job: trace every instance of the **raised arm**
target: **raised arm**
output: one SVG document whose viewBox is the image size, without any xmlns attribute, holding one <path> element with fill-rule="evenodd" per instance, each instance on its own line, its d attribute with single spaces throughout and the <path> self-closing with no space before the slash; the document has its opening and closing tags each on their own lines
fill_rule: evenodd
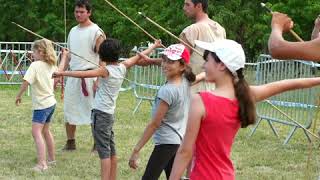
<svg viewBox="0 0 320 180">
<path fill-rule="evenodd" d="M 139 153 L 140 151 L 149 140 L 157 129 L 159 128 L 163 119 L 165 115 L 168 110 L 169 106 L 165 101 L 161 100 L 155 115 L 154 117 L 146 127 L 142 136 L 134 148 L 132 152 L 131 156 L 129 160 L 129 166 L 134 169 L 138 168 L 138 164 L 137 161 L 139 157 Z"/>
<path fill-rule="evenodd" d="M 261 101 L 270 97 L 286 91 L 298 89 L 309 88 L 318 85 L 320 85 L 320 77 L 315 77 L 317 78 L 309 78 L 291 79 L 283 80 L 270 83 L 264 85 L 256 86 L 250 86 L 250 89 L 254 96 L 256 101 L 257 102 Z"/>
<path fill-rule="evenodd" d="M 311 35 L 311 40 L 313 40 L 319 37 L 320 33 L 320 14 L 316 19 L 314 23 L 314 27 Z"/>
<path fill-rule="evenodd" d="M 70 61 L 70 57 L 69 50 L 67 49 L 62 49 L 61 59 L 59 64 L 58 71 L 65 71 L 69 66 Z"/>
<path fill-rule="evenodd" d="M 169 180 L 179 180 L 182 176 L 184 171 L 191 160 L 192 159 L 193 149 L 200 127 L 201 120 L 202 118 L 205 114 L 205 109 L 200 96 L 198 94 L 194 95 L 193 95 L 190 107 L 194 108 L 190 108 L 186 132 L 182 143 L 179 148 L 175 158 L 172 170 L 170 176 Z"/>
<path fill-rule="evenodd" d="M 106 38 L 104 34 L 102 35 L 100 35 L 97 39 L 95 43 L 95 50 L 94 48 L 95 53 L 98 53 L 99 52 L 99 48 L 101 44 Z"/>
<path fill-rule="evenodd" d="M 129 68 L 137 64 L 139 60 L 141 57 L 141 56 L 137 54 L 138 55 L 136 55 L 132 57 L 131 57 L 123 62 L 122 63 L 127 67 L 125 68 Z M 151 53 L 152 51 L 153 50 L 158 47 L 160 47 L 161 43 L 160 39 L 159 41 L 158 39 L 153 45 L 149 47 L 145 50 L 140 53 L 146 55 L 147 55 Z"/>
<path fill-rule="evenodd" d="M 272 31 L 269 40 L 268 44 L 270 53 L 274 58 L 283 59 L 300 59 L 307 60 L 320 61 L 320 38 L 311 41 L 303 42 L 289 42 L 283 39 L 283 32 L 287 32 L 293 27 L 293 23 L 289 17 L 285 14 L 274 12 L 271 25 L 272 27 Z"/>
<path fill-rule="evenodd" d="M 192 86 L 197 84 L 202 81 L 205 80 L 206 73 L 204 72 L 202 72 L 196 75 L 196 79 L 192 84 Z"/>
</svg>

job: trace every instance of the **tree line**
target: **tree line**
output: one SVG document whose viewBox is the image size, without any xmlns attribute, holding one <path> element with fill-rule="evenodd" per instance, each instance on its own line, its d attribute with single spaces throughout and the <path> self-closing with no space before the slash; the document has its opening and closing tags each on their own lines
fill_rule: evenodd
<svg viewBox="0 0 320 180">
<path fill-rule="evenodd" d="M 36 37 L 20 29 L 10 22 L 13 21 L 18 23 L 25 27 L 54 41 L 61 42 L 65 42 L 64 9 L 64 0 L 0 0 L 0 10 L 1 14 L 0 19 L 0 41 L 33 41 Z M 209 16 L 213 19 L 221 24 L 226 30 L 227 34 L 227 38 L 235 40 L 242 44 L 245 50 L 249 61 L 254 62 L 257 56 L 262 53 L 267 53 L 267 43 L 271 28 L 270 29 L 271 16 L 260 5 L 261 1 L 235 0 L 211 0 L 209 3 Z M 185 17 L 182 11 L 184 0 L 171 1 L 167 0 L 109 0 L 117 7 L 155 37 L 161 39 L 165 45 L 176 42 L 176 40 L 147 21 L 143 17 L 139 16 L 137 12 L 141 11 L 156 22 L 178 36 L 182 30 L 192 22 Z M 93 10 L 92 20 L 100 26 L 106 33 L 108 37 L 113 37 L 121 40 L 123 45 L 127 50 L 136 45 L 144 45 L 145 41 L 153 41 L 139 29 L 113 9 L 103 0 L 92 0 Z M 314 24 L 314 20 L 320 12 L 320 3 L 316 0 L 271 0 L 266 3 L 272 10 L 286 13 L 294 20 L 295 24 L 294 30 L 305 40 L 309 40 Z M 66 0 L 66 25 L 67 33 L 76 23 L 73 13 L 74 5 L 74 1 Z M 293 40 L 291 36 L 287 34 L 286 39 Z"/>
</svg>

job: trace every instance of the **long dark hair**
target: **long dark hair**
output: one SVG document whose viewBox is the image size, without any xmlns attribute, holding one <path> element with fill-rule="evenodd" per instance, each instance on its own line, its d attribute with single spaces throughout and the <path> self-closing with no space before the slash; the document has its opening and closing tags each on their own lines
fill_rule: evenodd
<svg viewBox="0 0 320 180">
<path fill-rule="evenodd" d="M 193 73 L 192 69 L 189 65 L 184 62 L 184 60 L 180 59 L 182 60 L 179 60 L 181 64 L 185 64 L 186 68 L 184 72 L 184 75 L 185 77 L 189 82 L 190 83 L 194 82 L 196 79 L 196 75 Z"/>
<path fill-rule="evenodd" d="M 248 84 L 244 77 L 243 72 L 243 68 L 240 69 L 236 71 L 236 76 L 232 75 L 234 78 L 234 83 L 235 95 L 239 103 L 239 108 L 238 115 L 240 119 L 241 124 L 241 128 L 245 128 L 250 125 L 255 123 L 256 117 L 256 112 L 255 103 Z M 205 50 L 203 58 L 206 60 L 209 54 L 211 54 L 211 55 L 217 63 L 221 63 L 221 61 L 217 55 L 216 54 L 216 53 Z M 232 74 L 231 71 L 230 74 Z"/>
</svg>

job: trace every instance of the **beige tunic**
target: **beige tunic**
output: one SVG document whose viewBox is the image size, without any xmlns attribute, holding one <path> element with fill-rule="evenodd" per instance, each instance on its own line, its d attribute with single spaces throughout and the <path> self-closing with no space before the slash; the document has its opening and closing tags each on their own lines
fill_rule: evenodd
<svg viewBox="0 0 320 180">
<path fill-rule="evenodd" d="M 193 41 L 198 40 L 208 42 L 212 42 L 220 39 L 224 39 L 226 38 L 226 34 L 225 30 L 221 25 L 214 21 L 210 20 L 204 20 L 206 21 L 201 21 L 191 25 L 185 28 L 180 35 L 180 37 L 186 38 L 188 42 L 199 51 L 203 53 L 203 50 L 198 48 L 199 47 L 195 47 L 195 42 Z M 191 66 L 193 71 L 196 75 L 202 72 L 203 72 L 203 65 L 205 61 L 204 60 L 202 56 L 195 52 L 194 51 L 191 55 L 191 61 L 190 59 Z M 200 82 L 200 83 L 196 85 L 191 87 L 192 93 L 194 93 L 205 90 L 210 90 L 214 88 L 214 86 L 212 83 Z"/>
</svg>

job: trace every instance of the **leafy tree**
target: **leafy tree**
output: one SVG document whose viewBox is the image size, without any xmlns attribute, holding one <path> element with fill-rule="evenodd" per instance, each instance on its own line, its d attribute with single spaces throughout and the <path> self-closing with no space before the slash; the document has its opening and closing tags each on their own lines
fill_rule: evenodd
<svg viewBox="0 0 320 180">
<path fill-rule="evenodd" d="M 22 0 L 18 1 L 10 0 L 0 0 L 0 10 L 1 14 L 0 21 L 0 41 L 32 41 L 37 38 L 10 23 L 13 21 L 18 23 L 25 27 L 54 41 L 64 42 L 65 35 L 64 28 L 64 0 Z M 242 44 L 246 52 L 249 61 L 254 62 L 257 56 L 261 53 L 267 53 L 267 41 L 271 30 L 270 27 L 271 16 L 261 7 L 259 1 L 237 0 L 213 0 L 209 2 L 209 16 L 213 19 L 221 24 L 226 30 L 228 38 L 236 40 Z M 141 0 L 137 1 L 129 0 L 109 0 L 123 12 L 130 17 L 142 27 L 155 37 L 162 39 L 163 43 L 167 45 L 176 41 L 176 40 L 137 14 L 138 11 L 144 12 L 149 17 L 162 26 L 176 35 L 179 35 L 182 30 L 191 23 L 184 15 L 182 9 L 184 0 L 173 1 L 165 0 Z M 126 50 L 130 49 L 135 45 L 139 45 L 152 40 L 139 29 L 113 9 L 103 0 L 91 0 L 94 8 L 92 19 L 106 32 L 108 36 L 120 39 Z M 287 13 L 294 20 L 296 25 L 294 29 L 304 40 L 309 40 L 315 19 L 319 12 L 320 4 L 317 0 L 288 0 L 284 1 L 276 0 L 269 0 L 268 5 L 275 11 Z M 73 13 L 74 1 L 67 1 L 67 32 L 76 24 Z M 294 40 L 290 35 L 287 35 L 287 39 Z"/>
</svg>

